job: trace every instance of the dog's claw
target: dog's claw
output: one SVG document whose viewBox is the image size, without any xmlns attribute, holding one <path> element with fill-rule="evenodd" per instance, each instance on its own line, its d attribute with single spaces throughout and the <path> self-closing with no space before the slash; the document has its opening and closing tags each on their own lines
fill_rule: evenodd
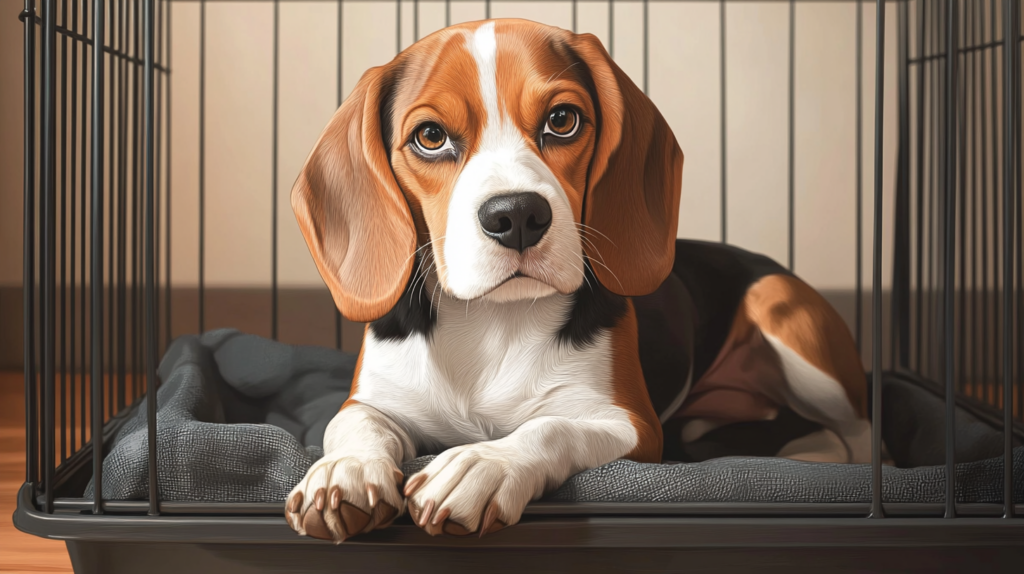
<svg viewBox="0 0 1024 574">
<path fill-rule="evenodd" d="M 424 473 L 419 473 L 409 480 L 404 489 L 404 495 L 408 497 L 412 496 L 422 485 L 426 481 L 427 477 Z"/>
<path fill-rule="evenodd" d="M 486 534 L 498 531 L 506 526 L 503 522 L 497 519 L 500 509 L 497 504 L 498 503 L 492 501 L 488 506 L 486 510 L 480 527 L 479 534 L 481 538 Z"/>
</svg>

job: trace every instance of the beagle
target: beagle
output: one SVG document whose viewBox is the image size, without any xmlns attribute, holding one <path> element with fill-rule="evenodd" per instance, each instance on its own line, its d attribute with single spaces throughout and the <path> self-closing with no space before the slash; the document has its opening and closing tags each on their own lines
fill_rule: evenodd
<svg viewBox="0 0 1024 574">
<path fill-rule="evenodd" d="M 594 35 L 577 34 L 523 20 L 492 20 L 452 26 L 422 39 L 385 65 L 367 71 L 318 139 L 292 190 L 291 203 L 308 247 L 340 311 L 350 320 L 367 323 L 350 395 L 325 431 L 324 455 L 287 497 L 288 524 L 301 534 L 336 541 L 386 526 L 408 508 L 412 520 L 430 534 L 483 535 L 518 522 L 525 506 L 576 473 L 622 458 L 643 462 L 701 459 L 700 444 L 738 436 L 733 453 L 843 462 L 866 461 L 870 455 L 864 372 L 847 327 L 821 295 L 771 260 L 725 245 L 676 239 L 683 155 L 664 117 L 615 63 Z M 404 480 L 401 463 L 426 453 L 440 453 L 424 470 Z M 757 426 L 796 420 L 788 435 Z"/>
</svg>

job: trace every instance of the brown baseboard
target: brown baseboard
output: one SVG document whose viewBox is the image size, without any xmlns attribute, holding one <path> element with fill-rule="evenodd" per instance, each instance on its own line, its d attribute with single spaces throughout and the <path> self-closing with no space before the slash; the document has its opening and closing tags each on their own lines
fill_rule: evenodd
<svg viewBox="0 0 1024 574">
<path fill-rule="evenodd" d="M 291 344 L 314 345 L 335 347 L 336 341 L 334 304 L 325 288 L 284 288 L 278 292 L 278 340 Z M 244 332 L 270 337 L 272 328 L 271 291 L 265 288 L 206 288 L 205 293 L 205 331 L 220 328 L 234 328 Z M 20 286 L 0 287 L 0 369 L 21 369 L 23 364 L 22 291 Z M 171 290 L 171 337 L 199 332 L 198 290 L 194 288 L 177 288 Z M 822 292 L 842 316 L 853 331 L 856 295 L 852 290 L 829 290 Z M 358 353 L 361 343 L 363 324 L 342 320 L 342 350 Z M 864 335 L 862 346 L 866 364 L 870 364 L 870 293 L 863 295 Z M 76 298 L 75 364 L 79 364 L 82 345 L 80 292 Z M 166 308 L 162 300 L 160 304 L 160 350 L 167 345 Z M 126 364 L 132 365 L 134 332 L 129 329 L 125 334 Z M 882 300 L 886 310 L 883 332 L 889 334 L 888 294 Z M 131 294 L 128 290 L 125 317 L 132 323 Z M 888 365 L 889 343 L 884 344 L 884 361 Z M 118 333 L 114 332 L 114 342 L 118 345 Z M 58 345 L 57 360 L 62 361 Z M 105 306 L 105 314 L 109 315 L 110 309 Z M 88 346 L 88 332 L 84 340 Z M 71 364 L 70 351 L 67 360 Z M 104 338 L 109 340 L 109 331 Z"/>
</svg>

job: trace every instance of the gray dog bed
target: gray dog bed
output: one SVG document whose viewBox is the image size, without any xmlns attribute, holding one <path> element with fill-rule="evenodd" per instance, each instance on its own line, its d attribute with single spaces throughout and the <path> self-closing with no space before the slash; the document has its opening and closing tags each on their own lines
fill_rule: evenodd
<svg viewBox="0 0 1024 574">
<path fill-rule="evenodd" d="M 218 330 L 199 336 L 183 336 L 174 342 L 159 367 L 157 423 L 158 475 L 161 499 L 169 501 L 281 502 L 312 464 L 323 455 L 322 442 L 325 427 L 347 396 L 356 356 L 318 347 L 291 346 L 231 330 Z M 548 496 L 547 500 L 585 502 L 869 502 L 871 466 L 805 463 L 776 458 L 728 457 L 697 463 L 644 464 L 621 460 L 578 474 Z M 883 468 L 883 499 L 887 502 L 939 502 L 944 500 L 944 403 L 923 388 L 889 376 L 883 383 L 883 429 L 885 442 L 897 466 Z M 1002 502 L 1002 432 L 958 408 L 957 419 L 957 499 L 962 502 Z M 148 494 L 146 407 L 143 400 L 114 438 L 103 463 L 103 497 L 109 500 L 145 499 Z M 1013 455 L 1015 501 L 1024 501 L 1024 448 L 1017 444 Z M 403 470 L 408 477 L 434 457 L 424 456 L 408 462 Z M 93 483 L 89 483 L 84 496 L 92 497 Z"/>
</svg>

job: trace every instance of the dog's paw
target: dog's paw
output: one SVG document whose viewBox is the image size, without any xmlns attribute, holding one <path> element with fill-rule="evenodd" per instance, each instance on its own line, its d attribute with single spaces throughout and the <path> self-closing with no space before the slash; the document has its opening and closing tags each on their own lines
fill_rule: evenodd
<svg viewBox="0 0 1024 574">
<path fill-rule="evenodd" d="M 519 521 L 523 510 L 534 494 L 531 482 L 520 476 L 522 469 L 517 467 L 514 457 L 500 448 L 487 443 L 479 443 L 452 448 L 441 454 L 425 468 L 407 481 L 405 489 L 410 515 L 416 524 L 432 535 L 444 533 L 454 535 L 487 534 L 515 524 Z"/>
<path fill-rule="evenodd" d="M 329 454 L 310 468 L 305 477 L 291 492 L 286 500 L 285 513 L 289 525 L 300 534 L 339 543 L 357 534 L 385 527 L 404 511 L 404 500 L 398 491 L 404 475 L 389 459 L 365 459 L 347 456 L 333 456 Z"/>
</svg>

